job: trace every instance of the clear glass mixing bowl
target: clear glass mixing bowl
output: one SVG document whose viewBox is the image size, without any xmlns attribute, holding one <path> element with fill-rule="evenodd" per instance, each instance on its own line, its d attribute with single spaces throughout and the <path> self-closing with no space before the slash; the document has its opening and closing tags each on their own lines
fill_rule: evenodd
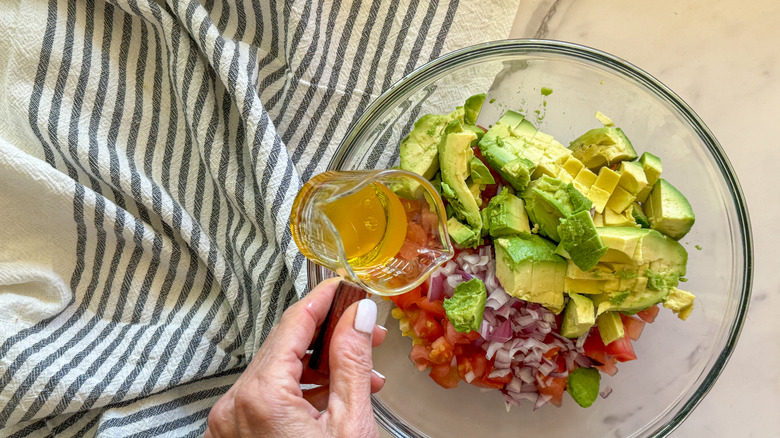
<svg viewBox="0 0 780 438">
<path fill-rule="evenodd" d="M 423 372 L 418 372 L 409 359 L 410 339 L 401 337 L 394 319 L 386 321 L 390 330 L 386 343 L 374 351 L 374 366 L 388 378 L 384 389 L 372 398 L 378 422 L 394 436 L 470 437 L 539 436 L 615 437 L 668 435 L 686 418 L 714 384 L 734 349 L 748 308 L 752 274 L 752 244 L 748 214 L 739 182 L 724 152 L 708 128 L 685 102 L 660 82 L 638 68 L 607 53 L 570 43 L 538 40 L 507 40 L 476 45 L 446 55 L 418 68 L 379 97 L 349 132 L 329 165 L 329 169 L 363 169 L 388 168 L 398 164 L 398 144 L 421 114 L 450 112 L 471 95 L 487 91 L 499 73 L 512 70 L 513 84 L 503 88 L 497 102 L 526 115 L 538 128 L 565 144 L 589 129 L 600 126 L 593 116 L 598 110 L 612 118 L 628 135 L 638 152 L 650 151 L 663 159 L 663 175 L 687 196 L 696 214 L 695 228 L 680 241 L 689 250 L 688 281 L 681 286 L 697 295 L 695 309 L 687 321 L 681 321 L 664 308 L 654 323 L 647 325 L 635 348 L 638 360 L 621 364 L 615 377 L 604 376 L 601 383 L 614 389 L 610 396 L 583 410 L 566 395 L 561 409 L 548 404 L 535 412 L 528 406 L 506 410 L 500 393 L 487 392 L 463 383 L 453 391 L 440 388 Z M 308 267 L 312 286 L 328 276 L 329 272 L 310 263 Z M 553 90 L 545 97 L 541 88 Z"/>
</svg>

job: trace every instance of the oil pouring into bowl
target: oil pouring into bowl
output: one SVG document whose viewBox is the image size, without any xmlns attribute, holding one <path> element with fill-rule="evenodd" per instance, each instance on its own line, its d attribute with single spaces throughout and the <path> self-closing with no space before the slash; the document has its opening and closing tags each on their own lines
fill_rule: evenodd
<svg viewBox="0 0 780 438">
<path fill-rule="evenodd" d="M 301 252 L 312 261 L 327 268 L 371 293 L 386 296 L 398 295 L 419 286 L 434 270 L 453 257 L 453 250 L 446 227 L 446 215 L 442 201 L 435 189 L 427 180 L 413 173 L 400 170 L 374 170 L 370 171 L 330 171 L 316 176 L 304 185 L 294 202 L 291 217 L 292 235 Z"/>
</svg>

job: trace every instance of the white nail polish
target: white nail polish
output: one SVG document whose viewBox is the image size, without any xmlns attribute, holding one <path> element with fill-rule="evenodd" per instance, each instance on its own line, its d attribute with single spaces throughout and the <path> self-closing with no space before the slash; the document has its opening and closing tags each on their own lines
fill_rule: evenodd
<svg viewBox="0 0 780 438">
<path fill-rule="evenodd" d="M 369 299 L 364 299 L 359 302 L 355 318 L 354 325 L 355 330 L 368 334 L 372 334 L 376 322 L 377 314 L 377 310 L 376 303 Z"/>
</svg>

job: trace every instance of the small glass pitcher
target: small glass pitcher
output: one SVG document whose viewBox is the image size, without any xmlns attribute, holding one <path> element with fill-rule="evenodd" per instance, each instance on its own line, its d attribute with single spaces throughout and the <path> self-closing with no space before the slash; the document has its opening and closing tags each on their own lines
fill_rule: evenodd
<svg viewBox="0 0 780 438">
<path fill-rule="evenodd" d="M 362 171 L 330 171 L 317 175 L 305 184 L 294 201 L 290 220 L 292 235 L 301 252 L 312 261 L 332 270 L 371 293 L 387 296 L 401 294 L 418 286 L 438 267 L 453 257 L 454 251 L 447 232 L 445 208 L 440 197 L 430 182 L 417 174 L 400 170 L 366 170 Z"/>
</svg>

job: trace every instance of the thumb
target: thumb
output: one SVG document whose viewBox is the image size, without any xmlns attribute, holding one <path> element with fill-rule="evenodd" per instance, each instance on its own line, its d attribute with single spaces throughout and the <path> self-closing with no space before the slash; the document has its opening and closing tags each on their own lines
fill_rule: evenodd
<svg viewBox="0 0 780 438">
<path fill-rule="evenodd" d="M 330 397 L 327 410 L 342 427 L 349 427 L 344 432 L 351 436 L 360 431 L 366 432 L 372 429 L 362 429 L 366 427 L 375 428 L 370 400 L 372 367 L 372 335 L 376 321 L 377 309 L 376 303 L 369 299 L 364 299 L 349 306 L 339 321 L 332 336 L 330 348 Z"/>
</svg>

